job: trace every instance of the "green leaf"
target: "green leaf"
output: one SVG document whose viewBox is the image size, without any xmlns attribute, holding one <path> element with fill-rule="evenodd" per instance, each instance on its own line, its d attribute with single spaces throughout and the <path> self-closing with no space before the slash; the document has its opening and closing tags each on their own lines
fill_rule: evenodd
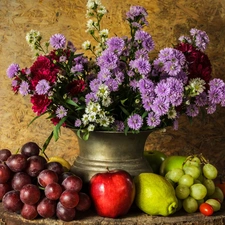
<svg viewBox="0 0 225 225">
<path fill-rule="evenodd" d="M 87 131 L 86 130 L 83 136 L 83 140 L 85 140 L 85 141 L 89 139 L 89 132 Z"/>
<path fill-rule="evenodd" d="M 124 106 L 124 104 L 127 100 L 128 98 L 125 99 L 120 101 L 123 106 Z"/>
<path fill-rule="evenodd" d="M 148 114 L 149 113 L 145 111 L 142 115 L 142 118 L 145 118 Z"/>
<path fill-rule="evenodd" d="M 48 138 L 46 140 L 43 146 L 41 151 L 42 151 L 43 154 L 49 144 L 53 136 L 53 131 L 52 131 Z"/>
<path fill-rule="evenodd" d="M 124 107 L 120 106 L 119 106 L 124 113 L 125 115 L 129 116 L 130 114 L 129 113 Z"/>
<path fill-rule="evenodd" d="M 78 106 L 74 101 L 70 99 L 66 99 L 66 101 L 65 102 L 71 105 L 78 107 Z"/>
<path fill-rule="evenodd" d="M 58 124 L 54 127 L 53 131 L 53 135 L 55 139 L 55 141 L 57 141 L 59 137 L 60 129 L 60 128 L 65 121 L 66 121 L 67 117 L 65 117 L 61 119 Z"/>
</svg>

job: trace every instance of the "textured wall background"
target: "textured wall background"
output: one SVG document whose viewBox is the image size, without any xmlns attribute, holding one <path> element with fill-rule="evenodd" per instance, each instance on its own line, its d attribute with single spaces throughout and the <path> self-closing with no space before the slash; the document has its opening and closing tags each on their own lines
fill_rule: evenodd
<svg viewBox="0 0 225 225">
<path fill-rule="evenodd" d="M 32 53 L 25 40 L 26 33 L 32 29 L 39 30 L 42 34 L 44 40 L 48 40 L 53 33 L 62 33 L 79 48 L 82 42 L 90 38 L 85 34 L 86 17 L 85 19 L 86 5 L 86 1 L 80 0 L 0 0 L 0 113 L 0 148 L 8 148 L 15 151 L 28 141 L 35 141 L 41 146 L 51 131 L 52 127 L 49 121 L 44 118 L 38 120 L 28 127 L 28 125 L 34 116 L 28 97 L 15 96 L 11 90 L 10 81 L 6 76 L 5 72 L 9 65 L 13 62 L 20 64 L 21 68 L 32 64 Z M 210 44 L 207 52 L 213 65 L 213 76 L 225 79 L 225 0 L 219 0 L 122 0 L 102 0 L 102 3 L 110 10 L 104 21 L 103 28 L 110 28 L 110 35 L 127 35 L 128 28 L 124 19 L 124 15 L 131 5 L 140 5 L 146 7 L 149 14 L 148 20 L 150 25 L 147 29 L 152 35 L 156 45 L 156 50 L 165 47 L 171 47 L 180 35 L 186 35 L 192 27 L 204 30 L 208 33 L 210 40 Z M 220 171 L 223 171 L 225 160 L 225 108 L 219 110 L 213 115 L 208 117 L 204 122 L 197 117 L 192 125 L 183 117 L 180 121 L 180 127 L 178 131 L 174 131 L 170 128 L 165 132 L 159 132 L 151 134 L 146 144 L 146 150 L 157 149 L 170 154 L 188 154 L 192 152 L 198 153 L 202 152 L 205 156 L 210 158 L 211 162 L 216 164 Z M 72 162 L 78 152 L 77 140 L 71 131 L 63 129 L 59 141 L 51 143 L 47 151 L 47 155 L 57 155 L 64 156 Z"/>
</svg>

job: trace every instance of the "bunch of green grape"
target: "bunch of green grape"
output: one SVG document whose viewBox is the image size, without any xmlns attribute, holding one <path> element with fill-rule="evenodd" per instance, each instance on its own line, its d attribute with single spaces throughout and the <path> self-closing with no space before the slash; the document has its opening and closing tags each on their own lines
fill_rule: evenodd
<svg viewBox="0 0 225 225">
<path fill-rule="evenodd" d="M 218 199 L 221 203 L 224 197 L 222 192 L 219 188 L 215 186 L 214 180 L 217 176 L 218 172 L 215 166 L 211 164 L 204 158 L 202 154 L 194 155 L 188 156 L 184 163 L 182 168 L 176 168 L 171 170 L 166 173 L 165 178 L 170 181 L 173 185 L 175 190 L 176 195 L 180 204 L 179 210 L 182 206 L 186 212 L 191 213 L 198 211 L 200 205 L 205 202 L 209 199 Z"/>
</svg>

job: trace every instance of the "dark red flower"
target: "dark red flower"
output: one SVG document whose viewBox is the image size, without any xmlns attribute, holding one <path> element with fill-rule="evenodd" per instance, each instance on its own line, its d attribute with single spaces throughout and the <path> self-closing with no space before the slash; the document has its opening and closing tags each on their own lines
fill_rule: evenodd
<svg viewBox="0 0 225 225">
<path fill-rule="evenodd" d="M 31 103 L 33 104 L 32 108 L 33 112 L 37 113 L 37 115 L 40 115 L 46 111 L 48 106 L 51 104 L 52 100 L 48 99 L 48 96 L 44 95 L 35 95 L 31 96 Z"/>
<path fill-rule="evenodd" d="M 68 92 L 71 96 L 74 96 L 84 91 L 86 86 L 84 81 L 82 80 L 75 80 L 73 81 L 69 84 L 67 88 Z"/>
<path fill-rule="evenodd" d="M 211 73 L 212 73 L 212 69 L 210 61 L 207 55 L 201 51 L 199 50 L 198 50 L 191 45 L 187 43 L 181 43 L 175 48 L 183 52 L 185 56 L 188 63 L 189 79 L 196 78 L 201 78 L 208 84 L 211 78 L 212 78 Z"/>
<path fill-rule="evenodd" d="M 56 81 L 57 77 L 58 70 L 57 66 L 50 61 L 51 60 L 44 56 L 39 56 L 30 69 L 31 71 L 32 76 L 31 85 L 31 89 L 33 89 L 34 90 L 37 84 L 40 80 L 44 79 L 48 81 L 53 84 Z"/>
</svg>

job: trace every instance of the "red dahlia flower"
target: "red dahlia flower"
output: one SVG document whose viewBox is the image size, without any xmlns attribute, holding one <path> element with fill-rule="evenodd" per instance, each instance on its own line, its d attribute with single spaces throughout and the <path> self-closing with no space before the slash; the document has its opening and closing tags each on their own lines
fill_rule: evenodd
<svg viewBox="0 0 225 225">
<path fill-rule="evenodd" d="M 200 78 L 201 78 L 208 84 L 211 78 L 212 78 L 211 75 L 212 70 L 210 61 L 207 55 L 201 51 L 199 50 L 198 50 L 191 45 L 187 43 L 180 43 L 176 48 L 181 51 L 183 52 L 186 57 L 188 64 L 189 77 L 190 79 L 199 77 Z"/>
<path fill-rule="evenodd" d="M 32 108 L 33 112 L 37 113 L 37 115 L 40 115 L 46 111 L 48 106 L 50 105 L 52 101 L 49 98 L 48 100 L 48 96 L 44 95 L 34 95 L 32 96 L 31 97 L 31 103 L 33 104 Z"/>
</svg>

